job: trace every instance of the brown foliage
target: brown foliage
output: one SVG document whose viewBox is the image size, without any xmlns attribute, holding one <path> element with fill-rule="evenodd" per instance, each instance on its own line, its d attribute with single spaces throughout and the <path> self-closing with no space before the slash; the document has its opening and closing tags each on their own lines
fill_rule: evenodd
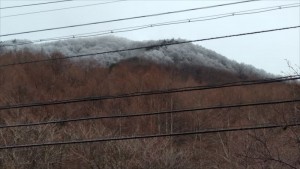
<svg viewBox="0 0 300 169">
<path fill-rule="evenodd" d="M 64 146 L 54 146 L 15 150 L 1 150 L 0 155 L 0 168 L 33 169 L 59 169 L 68 168 L 72 169 L 87 168 L 95 169 L 126 168 L 153 168 L 158 169 L 173 168 L 243 168 L 247 169 L 262 168 L 300 168 L 300 146 L 299 142 L 300 130 L 295 128 L 210 134 L 184 137 L 137 140 Z M 73 61 L 65 60 L 0 68 L 0 105 L 36 102 L 91 96 L 106 95 L 201 85 L 242 80 L 239 75 L 210 68 L 184 65 L 177 66 L 160 64 L 141 59 L 129 59 L 107 68 L 98 66 L 93 60 L 86 59 Z M 298 104 L 283 104 L 285 105 L 263 106 L 180 113 L 180 114 L 140 117 L 125 119 L 111 119 L 41 126 L 3 129 L 0 130 L 0 142 L 2 146 L 17 144 L 24 144 L 123 136 L 166 133 L 189 131 L 211 128 L 253 125 L 264 123 L 282 123 L 290 121 L 300 120 Z M 0 120 L 1 125 L 10 124 L 52 120 L 101 115 L 110 115 L 149 112 L 177 109 L 264 101 L 293 98 L 298 96 L 297 84 L 289 83 L 271 84 L 169 94 L 71 104 L 21 109 L 14 109 L 1 111 Z M 26 50 L 16 53 L 12 52 L 1 54 L 0 59 L 1 64 L 39 59 L 63 57 L 58 53 L 54 53 L 49 56 L 43 53 L 33 53 Z M 243 79 L 254 79 L 259 77 L 243 77 Z"/>
</svg>

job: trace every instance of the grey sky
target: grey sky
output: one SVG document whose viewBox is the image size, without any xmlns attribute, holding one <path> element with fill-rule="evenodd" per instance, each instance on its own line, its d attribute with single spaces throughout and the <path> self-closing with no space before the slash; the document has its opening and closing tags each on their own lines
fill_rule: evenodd
<svg viewBox="0 0 300 169">
<path fill-rule="evenodd" d="M 218 1 L 213 0 L 209 1 L 184 1 L 178 0 L 174 1 L 170 0 L 160 1 L 147 0 L 141 1 L 128 1 L 60 11 L 6 18 L 1 18 L 1 34 L 13 33 L 46 28 L 63 26 L 107 20 L 142 15 L 199 7 L 219 4 L 233 2 L 228 0 Z M 277 32 L 216 40 L 197 43 L 198 44 L 215 51 L 231 59 L 248 64 L 275 74 L 281 74 L 282 71 L 286 73 L 290 72 L 285 59 L 289 60 L 294 65 L 300 63 L 300 29 L 294 29 Z M 299 7 L 294 8 L 278 10 L 265 13 L 232 17 L 209 21 L 159 27 L 123 33 L 113 34 L 119 36 L 134 40 L 151 40 L 173 38 L 179 38 L 191 40 L 233 34 L 300 25 L 300 12 Z M 270 0 L 261 1 L 202 10 L 177 14 L 118 22 L 75 28 L 5 37 L 1 37 L 1 41 L 12 39 L 26 39 L 33 40 L 67 35 L 120 28 L 169 21 L 192 18 L 239 11 L 294 3 L 300 3 L 300 0 L 284 0 L 280 1 Z M 96 3 L 100 1 L 87 1 L 80 0 L 68 2 L 29 7 L 0 10 L 0 15 L 3 16 L 14 14 L 81 5 Z M 46 1 L 6 0 L 1 0 L 1 7 L 44 2 Z"/>
</svg>

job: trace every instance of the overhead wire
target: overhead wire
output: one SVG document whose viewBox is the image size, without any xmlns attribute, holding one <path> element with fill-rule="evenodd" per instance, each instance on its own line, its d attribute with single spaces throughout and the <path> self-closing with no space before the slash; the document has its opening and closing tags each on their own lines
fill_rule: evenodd
<svg viewBox="0 0 300 169">
<path fill-rule="evenodd" d="M 97 101 L 104 100 L 118 99 L 144 96 L 155 95 L 167 94 L 176 93 L 186 92 L 216 89 L 222 88 L 237 87 L 265 84 L 276 83 L 289 81 L 300 80 L 300 75 L 295 75 L 297 76 L 287 76 L 278 78 L 266 79 L 251 80 L 241 81 L 231 82 L 220 84 L 209 85 L 203 86 L 191 86 L 187 87 L 177 88 L 162 90 L 157 90 L 147 91 L 137 92 L 118 94 L 114 95 L 98 96 L 83 97 L 79 98 L 69 99 L 51 101 L 41 102 L 30 103 L 26 103 L 11 105 L 4 105 L 0 106 L 0 111 L 5 110 L 21 108 L 25 108 L 36 107 L 44 106 L 57 105 L 74 103 L 83 102 Z"/>
<path fill-rule="evenodd" d="M 57 60 L 61 60 L 75 58 L 79 58 L 89 56 L 97 56 L 106 54 L 123 52 L 130 51 L 138 50 L 143 49 L 151 49 L 166 46 L 177 45 L 181 44 L 185 44 L 189 43 L 206 41 L 220 39 L 235 37 L 264 33 L 271 32 L 286 30 L 300 28 L 300 26 L 291 26 L 289 27 L 285 27 L 276 29 L 272 29 L 259 31 L 251 32 L 222 36 L 208 38 L 192 40 L 184 41 L 178 41 L 169 43 L 165 43 L 156 45 L 143 46 L 141 47 L 129 48 L 114 50 L 107 51 L 94 53 L 85 54 L 75 55 L 57 58 L 52 58 L 36 60 L 20 62 L 15 63 L 1 64 L 0 67 L 1 68 L 12 66 L 28 64 L 36 63 L 47 62 Z"/>
<path fill-rule="evenodd" d="M 292 99 L 288 100 L 277 100 L 273 101 L 257 102 L 250 103 L 236 104 L 223 105 L 204 107 L 199 107 L 180 109 L 162 111 L 154 112 L 133 113 L 129 114 L 117 115 L 99 116 L 89 117 L 76 118 L 72 119 L 65 119 L 46 121 L 40 122 L 22 123 L 18 124 L 2 125 L 1 124 L 0 129 L 10 128 L 21 127 L 26 127 L 43 125 L 54 124 L 63 124 L 72 122 L 89 121 L 105 119 L 112 119 L 140 117 L 154 116 L 156 115 L 175 114 L 187 112 L 203 111 L 208 110 L 225 109 L 230 108 L 234 108 L 249 107 L 256 106 L 275 105 L 280 104 L 293 103 L 300 102 L 300 99 Z"/>
<path fill-rule="evenodd" d="M 292 3 L 294 4 L 289 4 L 285 5 L 268 7 L 241 11 L 212 15 L 200 17 L 170 21 L 157 23 L 148 24 L 137 26 L 124 27 L 122 28 L 106 30 L 94 32 L 77 34 L 48 38 L 41 39 L 35 40 L 29 42 L 25 42 L 13 44 L 5 44 L 0 46 L 1 47 L 17 46 L 21 45 L 25 45 L 44 42 L 53 41 L 66 40 L 70 39 L 83 38 L 91 37 L 100 36 L 111 34 L 129 32 L 145 29 L 153 28 L 156 27 L 173 25 L 190 23 L 206 21 L 215 20 L 224 18 L 237 16 L 244 15 L 249 15 L 253 14 L 269 12 L 277 10 L 293 8 L 298 7 L 300 6 L 300 3 Z M 8 42 L 10 41 L 5 41 Z"/>
<path fill-rule="evenodd" d="M 184 136 L 201 134 L 218 133 L 223 132 L 244 131 L 251 130 L 268 129 L 277 128 L 292 127 L 299 126 L 300 122 L 291 122 L 293 123 L 277 124 L 262 124 L 254 126 L 238 127 L 221 128 L 213 129 L 205 129 L 198 131 L 183 132 L 167 134 L 157 134 L 149 135 L 133 136 L 129 136 L 109 138 L 105 138 L 82 140 L 76 140 L 56 142 L 38 143 L 31 144 L 11 145 L 4 146 L 0 147 L 0 150 L 11 149 L 29 148 L 47 146 L 78 144 L 91 143 L 102 142 L 115 141 L 130 140 L 167 137 Z M 254 106 L 289 103 L 298 102 L 299 103 L 300 99 L 294 99 L 292 100 L 282 100 L 263 102 L 256 103 L 236 104 L 232 105 L 218 106 L 199 108 L 192 108 L 176 110 L 146 113 L 137 114 L 121 115 L 110 116 L 92 117 L 82 118 L 76 119 L 62 120 L 43 122 L 32 123 L 11 125 L 4 126 L 0 126 L 0 128 L 19 127 L 39 125 L 70 122 L 76 121 L 91 120 L 113 118 L 122 118 L 154 115 L 185 112 L 227 108 Z M 196 41 L 203 41 L 208 39 L 203 39 L 201 40 L 197 40 L 175 43 L 166 44 L 162 45 L 154 45 L 142 48 L 149 48 L 179 44 L 195 42 Z M 269 83 L 287 81 L 285 78 L 271 82 L 269 81 L 264 81 L 260 82 L 243 84 L 243 86 L 257 84 Z M 242 86 L 241 84 L 234 84 L 238 82 L 233 82 L 223 86 L 214 86 L 206 87 L 206 89 L 223 87 Z M 136 95 L 120 95 L 123 97 L 130 97 L 142 95 L 150 95 L 150 93 L 143 93 L 143 92 Z M 273 29 L 272 31 L 282 30 L 295 28 L 299 28 L 300 26 L 295 26 L 293 27 L 289 27 L 277 29 Z M 242 36 L 246 34 L 254 34 L 252 31 L 251 33 L 239 34 L 225 36 L 221 38 L 236 36 Z M 167 90 L 162 92 L 170 93 L 177 92 L 182 92 L 182 90 Z M 21 108 L 19 106 L 33 106 L 31 107 L 38 106 L 35 103 L 30 105 L 18 105 L 12 108 Z M 189 91 L 196 90 L 194 87 L 183 89 Z M 258 33 L 267 32 L 272 32 L 269 30 L 265 31 L 261 31 Z M 210 39 L 219 39 L 222 37 L 216 37 L 214 38 L 207 38 Z M 162 91 L 154 92 L 152 90 L 152 94 L 156 94 Z M 62 104 L 66 104 L 54 101 L 53 103 Z M 289 79 L 295 80 L 299 79 L 299 77 Z M 80 101 L 71 100 L 75 102 L 79 102 Z M 106 96 L 105 99 L 111 98 Z M 125 50 L 122 48 L 121 52 Z M 2 111 L 3 106 L 0 109 Z M 203 90 L 205 87 L 200 89 Z M 20 63 L 22 64 L 26 62 Z M 43 106 L 45 105 L 38 105 Z M 8 109 L 10 108 L 3 108 Z"/>
<path fill-rule="evenodd" d="M 0 8 L 1 10 L 6 9 L 16 8 L 25 7 L 32 6 L 43 5 L 57 3 L 65 2 L 70 1 L 75 1 L 73 0 L 61 0 L 59 1 L 53 1 L 40 3 L 30 4 L 22 5 L 14 6 L 2 7 Z"/>
<path fill-rule="evenodd" d="M 90 4 L 86 5 L 82 5 L 69 7 L 61 8 L 46 10 L 31 12 L 22 13 L 9 15 L 5 15 L 0 17 L 1 18 L 6 18 L 20 16 L 36 14 L 44 13 L 49 12 L 51 12 L 65 10 L 79 8 L 94 6 L 108 4 L 124 1 L 128 1 L 126 0 L 115 0 L 113 1 L 103 2 Z"/>
<path fill-rule="evenodd" d="M 70 28 L 86 26 L 93 25 L 101 24 L 106 23 L 117 22 L 121 21 L 137 19 L 151 17 L 166 15 L 168 15 L 176 13 L 181 13 L 186 12 L 199 10 L 212 8 L 226 6 L 238 4 L 247 3 L 257 1 L 261 1 L 259 0 L 245 0 L 247 1 L 243 1 L 228 3 L 216 5 L 201 7 L 188 9 L 173 11 L 166 12 L 153 14 L 137 16 L 133 17 L 122 18 L 118 19 L 102 21 L 89 23 L 72 25 L 66 26 L 49 28 L 36 30 L 27 31 L 14 33 L 2 34 L 0 36 L 1 37 L 16 35 L 32 33 L 48 31 L 55 30 Z"/>
<path fill-rule="evenodd" d="M 134 136 L 113 137 L 107 138 L 99 138 L 95 139 L 77 140 L 66 141 L 50 142 L 43 143 L 23 144 L 11 145 L 1 146 L 0 149 L 1 150 L 21 149 L 26 148 L 42 147 L 49 146 L 67 145 L 80 144 L 94 143 L 107 142 L 116 141 L 135 140 L 142 139 L 159 138 L 172 137 L 185 136 L 189 136 L 203 134 L 223 133 L 226 132 L 246 131 L 253 130 L 270 129 L 279 128 L 283 128 L 300 126 L 300 122 L 289 122 L 291 123 L 277 124 L 263 124 L 252 126 L 238 127 L 216 128 L 208 129 L 204 129 L 196 131 L 182 132 L 163 134 L 142 135 Z"/>
</svg>

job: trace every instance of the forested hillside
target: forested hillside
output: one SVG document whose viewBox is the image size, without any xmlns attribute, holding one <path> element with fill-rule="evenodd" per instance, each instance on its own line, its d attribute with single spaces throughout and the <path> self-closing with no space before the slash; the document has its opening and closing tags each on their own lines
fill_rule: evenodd
<svg viewBox="0 0 300 169">
<path fill-rule="evenodd" d="M 256 75 L 272 76 L 264 71 L 253 67 L 252 65 L 241 64 L 229 59 L 222 55 L 198 45 L 190 43 L 175 45 L 147 48 L 139 50 L 131 50 L 123 52 L 118 52 L 95 55 L 94 53 L 98 53 L 123 49 L 128 49 L 147 46 L 168 44 L 169 43 L 183 42 L 186 40 L 180 39 L 169 39 L 154 41 L 134 41 L 123 38 L 112 36 L 103 36 L 105 37 L 90 38 L 58 41 L 38 44 L 31 44 L 31 42 L 27 40 L 16 40 L 3 42 L 2 50 L 15 51 L 22 51 L 26 50 L 38 53 L 42 53 L 49 55 L 54 52 L 59 52 L 66 56 L 73 56 L 89 54 L 93 54 L 84 57 L 74 58 L 72 60 L 92 59 L 102 66 L 110 66 L 124 60 L 132 58 L 140 58 L 150 60 L 159 63 L 171 64 L 175 62 L 175 65 L 185 64 L 192 65 L 210 67 L 224 71 L 235 73 L 251 75 Z M 25 44 L 23 45 L 15 45 L 17 44 Z"/>
<path fill-rule="evenodd" d="M 99 57 L 93 57 L 71 60 L 56 60 L 48 62 L 16 65 L 0 68 L 0 105 L 2 106 L 96 96 L 109 96 L 127 93 L 177 88 L 193 86 L 219 84 L 231 82 L 266 78 L 266 73 L 261 73 L 255 69 L 229 60 L 222 56 L 199 46 L 187 44 L 181 48 L 169 47 L 132 52 L 125 52 Z M 222 169 L 243 168 L 247 169 L 268 168 L 272 169 L 293 168 L 300 168 L 300 129 L 296 127 L 282 127 L 282 128 L 213 133 L 183 136 L 140 139 L 63 145 L 53 145 L 29 148 L 7 149 L 0 150 L 0 168 L 19 169 L 94 169 L 149 168 L 158 169 L 192 169 L 199 168 Z M 300 120 L 299 107 L 297 103 L 280 104 L 217 109 L 125 118 L 119 118 L 61 123 L 23 127 L 0 128 L 0 145 L 4 146 L 105 138 L 176 133 L 218 128 L 253 126 L 261 124 L 282 124 Z M 262 102 L 299 98 L 299 86 L 294 82 L 281 82 L 259 85 L 253 85 L 205 90 L 113 99 L 46 106 L 41 106 L 26 108 L 16 108 L 1 110 L 0 119 L 1 126 L 57 120 L 87 117 L 137 114 L 193 108 Z M 57 58 L 81 53 L 92 53 L 96 51 L 117 49 L 121 42 L 126 47 L 139 46 L 156 42 L 146 42 L 140 43 L 117 39 L 115 43 L 111 41 L 80 41 L 58 42 L 30 48 L 8 49 L 2 51 L 0 55 L 0 63 L 4 64 L 51 58 Z M 105 45 L 100 43 L 109 43 Z"/>
</svg>

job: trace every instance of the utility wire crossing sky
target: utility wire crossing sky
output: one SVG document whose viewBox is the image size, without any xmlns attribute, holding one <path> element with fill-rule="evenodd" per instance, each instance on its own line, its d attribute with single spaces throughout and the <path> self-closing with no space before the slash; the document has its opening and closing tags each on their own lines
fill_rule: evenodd
<svg viewBox="0 0 300 169">
<path fill-rule="evenodd" d="M 189 18 L 194 18 L 235 12 L 240 11 L 299 3 L 299 0 L 283 1 L 274 1 L 262 0 L 250 1 L 246 3 L 238 3 L 243 1 L 148 1 L 133 1 L 129 0 L 111 1 L 73 1 L 11 1 L 5 0 L 0 2 L 0 35 L 36 30 L 63 27 L 116 19 L 148 15 L 198 8 L 204 8 L 204 9 L 167 15 L 136 19 L 98 25 L 93 25 L 57 30 L 41 32 L 4 37 L 0 37 L 0 41 L 16 39 L 27 39 L 32 41 L 56 37 L 69 36 L 94 32 L 98 32 L 136 26 L 146 25 L 157 23 L 183 20 Z M 203 22 L 193 22 L 186 24 L 178 24 L 154 27 L 150 29 L 144 29 L 133 31 L 125 31 L 113 35 L 123 37 L 134 40 L 152 40 L 178 38 L 189 40 L 255 31 L 300 25 L 300 12 L 299 7 L 290 8 L 248 15 L 230 17 L 219 19 L 214 19 Z M 300 57 L 300 29 L 295 29 L 282 32 L 277 32 L 255 36 L 251 36 L 195 43 L 215 51 L 231 59 L 248 64 L 275 74 L 279 74 L 284 75 L 294 73 L 288 68 L 287 59 L 295 69 L 299 71 Z M 229 3 L 235 3 L 237 4 L 205 9 L 206 6 L 216 6 Z M 22 7 L 10 8 L 14 6 L 24 6 Z M 36 5 L 40 3 L 46 3 L 41 5 Z"/>
</svg>

